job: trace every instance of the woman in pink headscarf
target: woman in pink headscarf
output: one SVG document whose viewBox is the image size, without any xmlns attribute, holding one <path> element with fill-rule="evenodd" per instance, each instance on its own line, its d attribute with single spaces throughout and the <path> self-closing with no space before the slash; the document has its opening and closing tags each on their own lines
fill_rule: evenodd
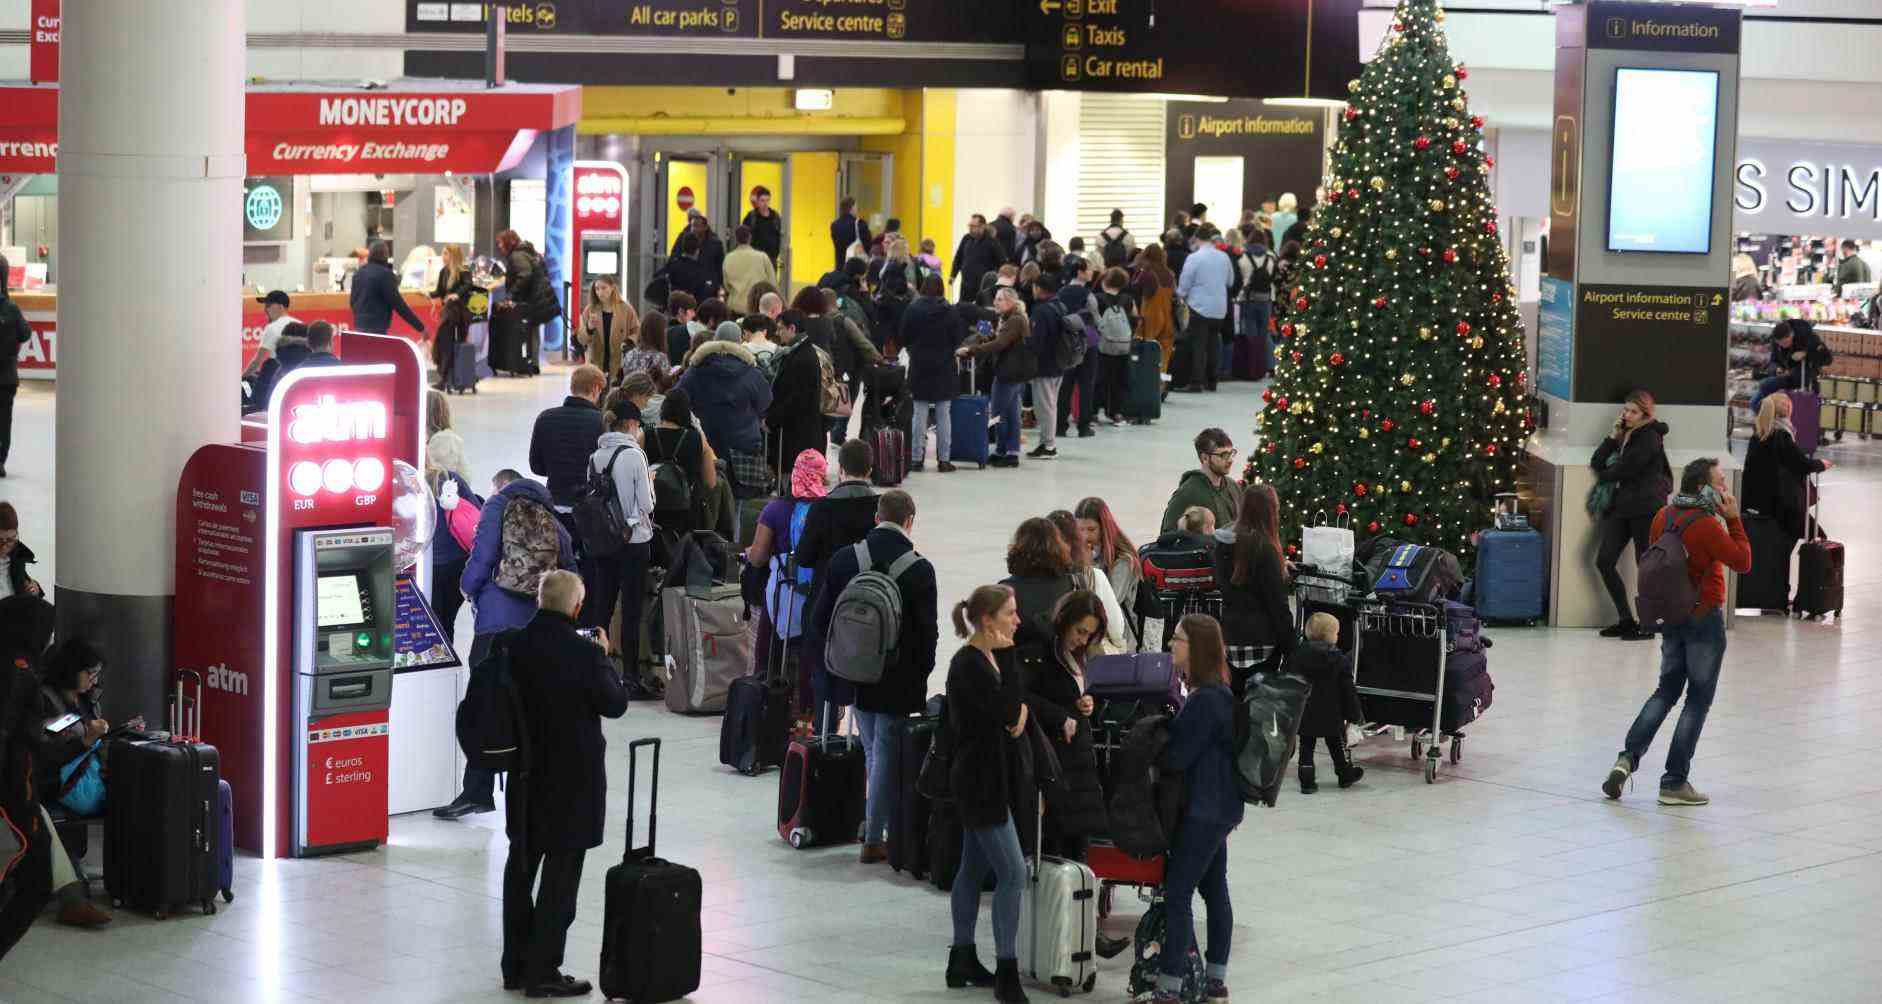
<svg viewBox="0 0 1882 1004">
<path fill-rule="evenodd" d="M 745 588 L 747 599 L 760 613 L 754 620 L 753 675 L 779 662 L 782 644 L 800 637 L 804 610 L 808 609 L 811 569 L 797 569 L 790 558 L 801 535 L 811 503 L 827 495 L 828 461 L 822 452 L 807 448 L 797 455 L 790 477 L 790 496 L 773 500 L 763 508 L 750 546 L 745 553 Z M 762 603 L 751 594 L 762 588 Z"/>
</svg>

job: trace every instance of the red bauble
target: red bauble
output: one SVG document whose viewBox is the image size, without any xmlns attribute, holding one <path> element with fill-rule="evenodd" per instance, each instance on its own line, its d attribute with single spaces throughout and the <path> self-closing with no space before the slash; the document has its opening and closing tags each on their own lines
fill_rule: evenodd
<svg viewBox="0 0 1882 1004">
<path fill-rule="evenodd" d="M 1461 140 L 1452 142 L 1451 151 L 1454 155 L 1461 156 L 1465 154 L 1469 148 L 1467 144 Z"/>
<path fill-rule="evenodd" d="M 1349 106 L 1343 113 L 1344 119 L 1349 122 L 1354 120 L 1360 115 L 1357 109 Z"/>
<path fill-rule="evenodd" d="M 1459 321 L 1456 326 L 1456 332 L 1461 338 L 1469 335 L 1472 329 L 1470 324 L 1466 321 Z"/>
<path fill-rule="evenodd" d="M 1369 409 L 1367 410 L 1362 410 L 1362 419 L 1370 419 L 1370 413 Z"/>
<path fill-rule="evenodd" d="M 1486 122 L 1485 118 L 1480 115 L 1473 115 L 1470 121 L 1473 128 L 1482 129 Z"/>
<path fill-rule="evenodd" d="M 1444 173 L 1447 179 L 1454 181 L 1460 176 L 1461 172 L 1458 168 L 1453 165 L 1445 167 Z"/>
<path fill-rule="evenodd" d="M 1388 304 L 1388 298 L 1382 295 L 1377 297 L 1372 301 L 1375 308 L 1384 309 Z"/>
<path fill-rule="evenodd" d="M 1348 512 L 1346 504 L 1342 502 L 1336 505 L 1336 514 L 1343 515 Z"/>
<path fill-rule="evenodd" d="M 1495 165 L 1495 158 L 1490 156 L 1485 156 L 1484 161 L 1485 168 L 1493 168 Z"/>
<path fill-rule="evenodd" d="M 1488 385 L 1494 389 L 1499 388 L 1502 382 L 1500 375 L 1493 373 L 1488 375 L 1487 380 Z"/>
<path fill-rule="evenodd" d="M 1363 482 L 1357 482 L 1352 489 L 1355 496 L 1363 498 L 1368 494 L 1369 490 L 1368 486 Z"/>
<path fill-rule="evenodd" d="M 1316 239 L 1313 243 L 1313 248 L 1318 249 L 1324 249 L 1326 246 L 1326 241 L 1323 239 Z"/>
<path fill-rule="evenodd" d="M 1396 423 L 1391 418 L 1386 418 L 1379 424 L 1382 432 L 1389 433 L 1396 427 Z"/>
<path fill-rule="evenodd" d="M 1448 264 L 1454 264 L 1458 259 L 1458 253 L 1453 249 L 1446 249 L 1442 254 L 1442 260 Z"/>
<path fill-rule="evenodd" d="M 1502 293 L 1495 293 L 1492 297 L 1492 304 L 1499 304 L 1503 301 L 1504 297 Z"/>
<path fill-rule="evenodd" d="M 1428 416 L 1434 414 L 1435 410 L 1435 401 L 1428 399 L 1420 403 L 1420 414 Z"/>
<path fill-rule="evenodd" d="M 1290 352 L 1290 361 L 1297 365 L 1302 361 L 1303 355 L 1298 351 Z"/>
<path fill-rule="evenodd" d="M 1337 189 L 1332 189 L 1327 192 L 1327 200 L 1330 204 L 1338 202 L 1342 196 L 1342 192 Z"/>
<path fill-rule="evenodd" d="M 1321 254 L 1314 257 L 1313 261 L 1314 267 L 1318 269 L 1326 267 L 1328 260 L 1327 255 Z"/>
<path fill-rule="evenodd" d="M 1379 532 L 1381 528 L 1381 524 L 1375 520 L 1368 523 L 1368 531 L 1375 534 Z"/>
<path fill-rule="evenodd" d="M 1417 450 L 1422 447 L 1422 441 L 1416 437 L 1410 437 L 1408 440 L 1408 449 Z"/>
<path fill-rule="evenodd" d="M 1282 324 L 1279 330 L 1282 338 L 1290 338 L 1294 336 L 1295 331 L 1295 327 L 1292 322 Z"/>
<path fill-rule="evenodd" d="M 1304 311 L 1308 308 L 1309 304 L 1308 298 L 1304 296 L 1300 296 L 1295 299 L 1293 307 L 1297 310 Z"/>
<path fill-rule="evenodd" d="M 1303 457 L 1296 457 L 1293 461 L 1293 466 L 1297 469 L 1303 469 L 1308 466 L 1308 461 Z"/>
<path fill-rule="evenodd" d="M 1433 250 L 1429 247 L 1419 247 L 1419 253 L 1424 257 L 1429 257 L 1433 254 Z"/>
<path fill-rule="evenodd" d="M 1402 33 L 1405 29 L 1403 22 L 1394 22 L 1392 26 L 1393 31 Z"/>
<path fill-rule="evenodd" d="M 1496 444 L 1492 443 L 1485 446 L 1485 452 L 1487 456 L 1496 456 L 1498 452 L 1498 448 Z"/>
<path fill-rule="evenodd" d="M 1334 352 L 1329 358 L 1330 365 L 1337 367 L 1344 364 L 1345 358 L 1342 353 Z"/>
<path fill-rule="evenodd" d="M 1264 402 L 1271 403 L 1273 402 L 1275 396 L 1272 388 L 1268 388 L 1263 390 L 1261 397 Z"/>
<path fill-rule="evenodd" d="M 1454 76 L 1460 81 L 1468 79 L 1469 72 L 1464 64 L 1458 64 L 1454 70 Z"/>
<path fill-rule="evenodd" d="M 1347 199 L 1356 200 L 1360 197 L 1360 190 L 1356 188 L 1350 188 L 1345 192 Z"/>
<path fill-rule="evenodd" d="M 1288 553 L 1292 555 L 1298 555 L 1299 551 L 1299 546 L 1295 544 L 1289 544 L 1287 547 Z"/>
<path fill-rule="evenodd" d="M 1267 453 L 1275 453 L 1277 448 L 1277 443 L 1273 441 L 1267 441 L 1263 447 L 1263 451 Z"/>
<path fill-rule="evenodd" d="M 1428 136 L 1420 135 L 1413 141 L 1413 145 L 1416 150 L 1422 151 L 1428 149 L 1432 143 Z"/>
<path fill-rule="evenodd" d="M 1496 234 L 1497 226 L 1494 220 L 1485 220 L 1483 227 L 1485 233 L 1493 235 Z"/>
<path fill-rule="evenodd" d="M 1290 406 L 1287 398 L 1283 396 L 1276 399 L 1274 403 L 1277 408 L 1284 411 Z"/>
<path fill-rule="evenodd" d="M 1519 387 L 1526 385 L 1527 376 L 1526 371 L 1519 371 L 1516 378 Z"/>
<path fill-rule="evenodd" d="M 1406 513 L 1403 518 L 1405 525 L 1409 527 L 1416 526 L 1419 520 L 1416 514 L 1410 513 Z"/>
</svg>

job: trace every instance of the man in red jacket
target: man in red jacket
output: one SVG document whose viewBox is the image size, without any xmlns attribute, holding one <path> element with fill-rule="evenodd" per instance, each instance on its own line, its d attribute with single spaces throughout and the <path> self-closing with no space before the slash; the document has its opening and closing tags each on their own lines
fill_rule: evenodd
<svg viewBox="0 0 1882 1004">
<path fill-rule="evenodd" d="M 1682 539 L 1688 553 L 1688 576 L 1700 595 L 1691 619 L 1662 628 L 1662 661 L 1658 687 L 1646 702 L 1626 735 L 1625 744 L 1602 787 L 1608 798 L 1616 800 L 1684 688 L 1686 699 L 1669 748 L 1659 793 L 1660 805 L 1704 805 L 1710 800 L 1688 782 L 1690 762 L 1715 693 L 1726 646 L 1724 611 L 1727 566 L 1741 575 L 1751 571 L 1752 551 L 1740 517 L 1740 508 L 1716 459 L 1706 457 L 1687 464 L 1682 473 L 1679 494 L 1653 518 L 1649 541 L 1658 541 L 1671 520 L 1689 521 L 1694 513 L 1699 517 L 1683 528 Z"/>
</svg>

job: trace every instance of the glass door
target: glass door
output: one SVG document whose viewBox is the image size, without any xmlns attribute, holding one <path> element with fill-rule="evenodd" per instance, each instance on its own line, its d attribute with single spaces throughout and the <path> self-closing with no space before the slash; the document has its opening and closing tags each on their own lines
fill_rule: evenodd
<svg viewBox="0 0 1882 1004">
<path fill-rule="evenodd" d="M 889 154 L 869 153 L 846 153 L 842 155 L 839 182 L 840 198 L 855 198 L 858 216 L 867 223 L 872 234 L 881 234 L 887 220 L 895 214 L 893 203 L 893 156 Z"/>
<path fill-rule="evenodd" d="M 791 252 L 790 229 L 784 224 L 790 210 L 788 195 L 790 188 L 788 162 L 781 158 L 742 158 L 734 154 L 732 168 L 734 179 L 732 185 L 737 201 L 728 200 L 730 208 L 725 216 L 727 235 L 739 224 L 756 216 L 761 199 L 769 212 L 766 220 L 776 229 L 767 234 L 765 224 L 754 226 L 754 245 L 772 255 L 781 279 L 788 277 Z M 779 285 L 788 293 L 787 283 Z M 743 310 L 743 305 L 735 305 L 736 309 Z M 728 252 L 732 242 L 728 239 Z"/>
<path fill-rule="evenodd" d="M 644 287 L 673 254 L 690 215 L 697 212 L 712 221 L 714 206 L 722 206 L 724 198 L 718 154 L 656 151 L 642 165 L 643 190 L 654 196 L 640 200 L 642 244 L 631 253 L 630 279 Z M 667 305 L 661 303 L 648 305 L 663 311 Z"/>
</svg>

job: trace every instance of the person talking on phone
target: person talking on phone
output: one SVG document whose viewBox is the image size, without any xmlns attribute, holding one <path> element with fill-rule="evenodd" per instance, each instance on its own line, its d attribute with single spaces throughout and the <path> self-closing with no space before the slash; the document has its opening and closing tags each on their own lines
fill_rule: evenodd
<svg viewBox="0 0 1882 1004">
<path fill-rule="evenodd" d="M 1599 523 L 1599 542 L 1596 567 L 1618 612 L 1619 622 L 1599 632 L 1602 636 L 1644 641 L 1654 636 L 1637 623 L 1626 585 L 1616 567 L 1623 551 L 1631 541 L 1637 562 L 1647 548 L 1650 524 L 1672 488 L 1672 478 L 1662 442 L 1670 427 L 1654 418 L 1655 400 L 1649 392 L 1637 389 L 1627 396 L 1608 436 L 1596 450 L 1590 462 L 1597 479 L 1587 498 L 1587 512 Z"/>
<path fill-rule="evenodd" d="M 512 781 L 506 805 L 510 847 L 503 878 L 503 946 L 500 963 L 505 989 L 524 989 L 530 998 L 588 996 L 591 984 L 561 972 L 568 929 L 574 919 L 586 851 L 603 843 L 608 790 L 601 718 L 621 718 L 629 703 L 623 679 L 606 655 L 608 640 L 603 628 L 577 629 L 585 597 L 581 577 L 564 569 L 545 574 L 538 589 L 538 611 L 524 628 L 504 636 L 532 750 L 528 777 Z"/>
<path fill-rule="evenodd" d="M 1662 631 L 1660 681 L 1627 732 L 1623 747 L 1602 787 L 1608 799 L 1618 799 L 1664 721 L 1684 690 L 1684 703 L 1667 755 L 1658 798 L 1660 805 L 1699 806 L 1709 802 L 1689 781 L 1690 763 L 1716 691 L 1727 642 L 1725 626 L 1726 567 L 1742 575 L 1751 571 L 1752 553 L 1738 501 L 1730 492 L 1725 473 L 1716 458 L 1701 458 L 1684 466 L 1677 496 L 1652 519 L 1651 540 L 1656 541 L 1670 529 L 1677 529 L 1687 552 L 1687 575 L 1700 596 L 1691 617 L 1682 623 L 1666 625 Z"/>
</svg>

